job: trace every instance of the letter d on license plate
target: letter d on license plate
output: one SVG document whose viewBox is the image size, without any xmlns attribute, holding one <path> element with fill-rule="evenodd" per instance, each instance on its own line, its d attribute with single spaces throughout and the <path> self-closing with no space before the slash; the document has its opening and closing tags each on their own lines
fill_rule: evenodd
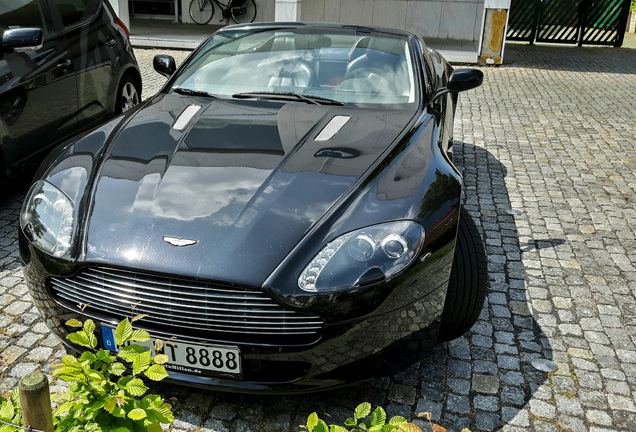
<svg viewBox="0 0 636 432">
<path fill-rule="evenodd" d="M 176 340 L 165 341 L 162 353 L 167 355 L 169 359 L 165 365 L 166 371 L 171 371 L 201 375 L 231 374 L 237 377 L 241 375 L 241 356 L 240 349 L 236 346 L 202 345 L 188 343 Z M 101 326 L 102 342 L 105 349 L 116 351 L 117 347 L 113 328 Z M 155 355 L 154 342 L 156 338 L 152 337 L 150 341 L 134 343 L 148 349 Z"/>
</svg>

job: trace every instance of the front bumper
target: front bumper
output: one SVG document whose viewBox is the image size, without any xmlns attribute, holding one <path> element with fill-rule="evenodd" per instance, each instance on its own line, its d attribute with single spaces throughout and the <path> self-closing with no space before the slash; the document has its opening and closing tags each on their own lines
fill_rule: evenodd
<svg viewBox="0 0 636 432">
<path fill-rule="evenodd" d="M 224 344 L 239 347 L 242 357 L 242 374 L 240 378 L 221 375 L 207 376 L 172 371 L 166 380 L 231 392 L 273 394 L 309 392 L 342 386 L 378 376 L 394 373 L 421 359 L 434 345 L 439 327 L 439 318 L 443 309 L 452 254 L 450 249 L 401 278 L 381 306 L 372 313 L 349 321 L 327 322 L 312 341 L 278 344 L 272 341 L 263 344 L 220 340 L 218 335 L 192 334 L 145 324 L 143 319 L 135 323 L 136 327 L 146 329 L 152 336 L 166 340 L 175 337 L 179 340 L 196 344 Z M 50 290 L 50 278 L 73 273 L 72 266 L 41 253 L 22 238 L 20 243 L 24 275 L 36 305 L 42 314 L 47 325 L 70 350 L 79 352 L 81 347 L 71 345 L 65 338 L 73 330 L 63 324 L 69 319 L 93 318 L 100 330 L 102 325 L 113 327 L 123 318 L 92 311 L 83 313 L 53 299 Z"/>
</svg>

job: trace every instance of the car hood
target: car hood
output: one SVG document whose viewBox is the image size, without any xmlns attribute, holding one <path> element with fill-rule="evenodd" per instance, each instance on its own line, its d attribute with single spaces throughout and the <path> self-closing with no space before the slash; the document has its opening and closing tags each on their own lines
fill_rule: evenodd
<svg viewBox="0 0 636 432">
<path fill-rule="evenodd" d="M 312 227 L 359 179 L 398 137 L 415 112 L 381 110 L 260 101 L 211 100 L 163 94 L 138 111 L 108 145 L 94 183 L 85 235 L 84 252 L 86 262 L 121 266 L 258 287 Z"/>
</svg>

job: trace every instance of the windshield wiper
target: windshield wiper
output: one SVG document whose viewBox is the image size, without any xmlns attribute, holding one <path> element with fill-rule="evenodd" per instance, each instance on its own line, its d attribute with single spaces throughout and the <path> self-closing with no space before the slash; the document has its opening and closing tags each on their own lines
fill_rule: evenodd
<svg viewBox="0 0 636 432">
<path fill-rule="evenodd" d="M 218 97 L 210 93 L 203 91 L 177 87 L 178 88 L 172 88 L 173 92 L 184 95 L 193 96 L 200 96 L 207 97 L 216 98 Z"/>
<path fill-rule="evenodd" d="M 296 100 L 305 102 L 310 104 L 327 105 L 334 105 L 343 106 L 344 104 L 336 100 L 326 98 L 318 96 L 302 94 L 293 92 L 246 92 L 244 93 L 238 93 L 233 95 L 234 98 L 244 99 L 253 98 L 289 100 Z"/>
</svg>

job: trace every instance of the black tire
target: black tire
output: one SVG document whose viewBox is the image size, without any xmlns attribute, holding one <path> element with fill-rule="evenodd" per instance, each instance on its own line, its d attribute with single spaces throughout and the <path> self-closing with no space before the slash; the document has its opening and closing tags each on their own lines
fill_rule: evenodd
<svg viewBox="0 0 636 432">
<path fill-rule="evenodd" d="M 238 24 L 247 23 L 251 23 L 255 20 L 257 11 L 256 5 L 254 0 L 231 0 L 230 10 L 231 16 L 233 21 Z"/>
<path fill-rule="evenodd" d="M 211 21 L 211 20 L 214 15 L 214 7 L 211 1 L 201 0 L 191 0 L 189 7 L 189 14 L 191 18 L 195 23 L 200 25 L 204 25 Z"/>
<path fill-rule="evenodd" d="M 139 82 L 131 75 L 127 73 L 122 79 L 118 88 L 115 110 L 116 114 L 120 114 L 130 109 L 141 102 L 141 92 Z"/>
<path fill-rule="evenodd" d="M 483 243 L 474 221 L 468 212 L 462 208 L 460 212 L 460 217 L 455 252 L 444 309 L 442 315 L 438 339 L 439 343 L 449 341 L 461 336 L 469 330 L 477 320 L 481 312 L 487 292 L 488 284 L 488 275 L 486 254 Z"/>
</svg>

